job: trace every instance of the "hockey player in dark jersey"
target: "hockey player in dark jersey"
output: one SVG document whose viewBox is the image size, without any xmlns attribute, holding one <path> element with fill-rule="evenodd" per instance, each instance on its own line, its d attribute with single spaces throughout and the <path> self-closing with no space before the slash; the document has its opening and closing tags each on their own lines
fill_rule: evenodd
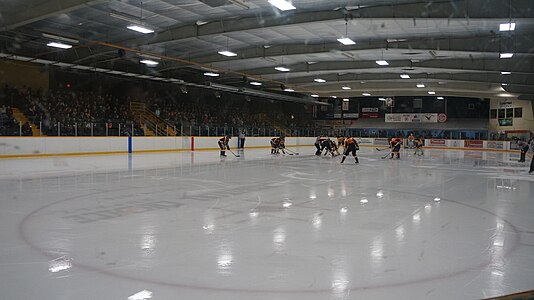
<svg viewBox="0 0 534 300">
<path fill-rule="evenodd" d="M 231 136 L 225 136 L 221 138 L 220 138 L 218 142 L 218 144 L 221 150 L 220 152 L 220 156 L 222 157 L 226 157 L 225 151 L 228 150 L 230 150 L 229 143 L 230 138 L 231 140 Z"/>
<path fill-rule="evenodd" d="M 360 149 L 359 148 L 358 144 L 355 139 L 351 137 L 347 137 L 345 140 L 345 149 L 341 163 L 343 163 L 348 155 L 350 154 L 348 153 L 352 153 L 352 155 L 355 159 L 355 163 L 358 164 L 359 164 L 359 160 L 357 156 L 356 151 Z"/>
<path fill-rule="evenodd" d="M 271 154 L 277 154 L 278 152 L 278 148 L 280 140 L 278 137 L 273 137 L 270 142 L 271 148 Z"/>
</svg>

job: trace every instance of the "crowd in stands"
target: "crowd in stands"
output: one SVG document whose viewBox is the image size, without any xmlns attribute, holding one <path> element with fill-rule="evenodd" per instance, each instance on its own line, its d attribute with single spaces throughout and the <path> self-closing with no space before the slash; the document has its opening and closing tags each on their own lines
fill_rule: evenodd
<svg viewBox="0 0 534 300">
<path fill-rule="evenodd" d="M 164 95 L 145 95 L 141 97 L 120 99 L 109 94 L 99 94 L 70 89 L 54 90 L 47 91 L 25 87 L 19 88 L 5 86 L 0 95 L 0 103 L 4 102 L 19 108 L 30 121 L 41 129 L 42 134 L 51 136 L 60 135 L 145 135 L 140 125 L 136 123 L 129 107 L 131 101 L 146 103 L 148 109 L 158 116 L 169 125 L 178 128 L 192 126 L 206 127 L 211 126 L 240 128 L 251 127 L 259 128 L 277 125 L 288 128 L 295 127 L 299 121 L 292 115 L 266 103 L 260 110 L 257 105 L 248 101 L 188 101 Z M 20 135 L 19 123 L 13 121 L 10 114 L 4 113 L 1 118 L 2 126 L 1 135 Z M 23 132 L 27 135 L 33 134 L 29 123 L 23 125 Z M 312 124 L 310 119 L 306 125 Z"/>
</svg>

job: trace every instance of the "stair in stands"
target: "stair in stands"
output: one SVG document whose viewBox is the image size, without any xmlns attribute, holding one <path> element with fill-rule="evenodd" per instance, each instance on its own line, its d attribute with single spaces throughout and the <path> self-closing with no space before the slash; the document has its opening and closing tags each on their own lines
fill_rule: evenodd
<svg viewBox="0 0 534 300">
<path fill-rule="evenodd" d="M 147 109 L 146 105 L 144 103 L 136 102 L 130 102 L 130 109 L 136 120 L 145 130 L 145 135 L 150 136 L 176 136 L 177 134 L 173 126 L 162 119 L 153 112 Z"/>
<path fill-rule="evenodd" d="M 29 122 L 29 120 L 19 108 L 13 107 L 12 110 L 13 118 L 21 124 L 25 124 L 27 121 L 31 127 L 32 131 L 32 136 L 40 136 L 41 134 L 39 129 L 36 125 L 31 122 Z"/>
</svg>

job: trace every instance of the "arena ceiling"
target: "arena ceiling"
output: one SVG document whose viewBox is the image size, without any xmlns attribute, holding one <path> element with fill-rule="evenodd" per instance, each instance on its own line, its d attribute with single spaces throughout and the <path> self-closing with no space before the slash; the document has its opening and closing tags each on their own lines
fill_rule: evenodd
<svg viewBox="0 0 534 300">
<path fill-rule="evenodd" d="M 507 97 L 534 99 L 534 2 L 530 0 L 291 0 L 295 9 L 283 11 L 270 4 L 268 0 L 136 0 L 108 1 L 94 0 L 0 0 L 0 57 L 23 60 L 71 68 L 95 70 L 115 75 L 202 85 L 211 81 L 217 85 L 259 90 L 280 91 L 282 85 L 296 91 L 288 95 L 359 97 L 365 92 L 373 96 L 430 95 L 433 91 L 436 96 Z M 139 25 L 155 32 L 145 34 L 127 29 L 131 25 Z M 59 42 L 74 46 L 68 50 L 46 46 L 49 42 Z M 500 31 L 500 24 L 515 23 L 515 30 Z M 337 40 L 345 36 L 356 43 L 346 46 Z M 159 64 L 151 66 L 139 62 L 151 59 Z M 225 56 L 218 53 L 225 50 L 233 52 L 236 56 Z M 499 58 L 502 53 L 513 53 L 512 58 Z M 290 71 L 282 72 L 274 68 L 284 66 Z M 217 77 L 206 77 L 205 73 L 217 73 Z M 257 87 L 249 84 L 255 81 L 263 84 Z M 383 59 L 388 65 L 378 65 Z"/>
</svg>

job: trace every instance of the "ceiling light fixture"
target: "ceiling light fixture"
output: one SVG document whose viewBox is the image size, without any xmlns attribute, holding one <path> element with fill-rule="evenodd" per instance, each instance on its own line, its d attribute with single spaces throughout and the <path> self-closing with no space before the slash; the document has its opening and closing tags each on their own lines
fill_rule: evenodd
<svg viewBox="0 0 534 300">
<path fill-rule="evenodd" d="M 297 8 L 290 3 L 284 0 L 269 0 L 268 2 L 272 5 L 279 9 L 283 11 L 292 10 L 296 9 Z"/>
<path fill-rule="evenodd" d="M 435 95 L 437 93 L 433 91 L 428 91 L 428 94 L 433 95 Z"/>
<path fill-rule="evenodd" d="M 419 88 L 423 88 L 426 86 L 423 84 L 417 84 L 416 86 Z"/>
<path fill-rule="evenodd" d="M 444 100 L 444 97 L 439 96 L 438 95 L 437 100 Z"/>
<path fill-rule="evenodd" d="M 345 90 L 350 90 L 352 89 L 348 86 L 343 86 L 342 89 Z"/>
<path fill-rule="evenodd" d="M 407 74 L 402 74 L 401 73 L 400 78 L 404 79 L 408 79 L 411 77 Z"/>
<path fill-rule="evenodd" d="M 249 83 L 252 85 L 256 86 L 260 86 L 263 84 L 261 82 L 253 81 Z"/>
<path fill-rule="evenodd" d="M 284 91 L 289 92 L 294 92 L 294 89 L 290 88 L 285 88 Z"/>
<path fill-rule="evenodd" d="M 349 21 L 345 20 L 345 24 L 346 28 L 345 36 L 336 40 L 344 45 L 354 45 L 356 44 L 353 40 L 348 37 L 348 22 Z"/>
<path fill-rule="evenodd" d="M 275 70 L 277 70 L 281 72 L 289 72 L 290 70 L 291 69 L 281 66 L 277 66 L 279 67 L 275 67 Z"/>
<path fill-rule="evenodd" d="M 51 42 L 47 43 L 47 46 L 52 47 L 63 49 L 68 49 L 72 48 L 72 46 L 67 44 L 56 42 Z"/>
<path fill-rule="evenodd" d="M 204 75 L 207 76 L 212 77 L 216 77 L 220 76 L 220 74 L 212 72 L 205 72 Z"/>
<path fill-rule="evenodd" d="M 381 66 L 385 66 L 390 64 L 385 60 L 377 60 L 376 63 L 377 64 Z"/>
<path fill-rule="evenodd" d="M 502 31 L 514 31 L 515 29 L 516 23 L 514 22 L 510 22 L 512 23 L 501 23 L 499 27 L 499 30 Z"/>
<path fill-rule="evenodd" d="M 367 92 L 362 93 L 363 96 L 371 96 L 371 94 Z"/>
<path fill-rule="evenodd" d="M 131 30 L 145 34 L 152 33 L 155 31 L 153 30 L 143 26 L 137 25 L 130 25 L 126 27 Z"/>
<path fill-rule="evenodd" d="M 351 101 L 347 98 L 344 98 L 343 100 L 344 102 L 348 102 Z"/>
<path fill-rule="evenodd" d="M 159 64 L 159 62 L 151 60 L 145 59 L 144 59 L 139 62 L 150 66 L 154 66 Z"/>
<path fill-rule="evenodd" d="M 385 101 L 387 100 L 383 97 L 378 98 L 379 101 Z"/>
<path fill-rule="evenodd" d="M 314 94 L 312 94 L 311 97 L 318 98 L 319 96 L 320 95 Z"/>
<path fill-rule="evenodd" d="M 231 57 L 237 56 L 237 54 L 233 52 L 229 51 L 229 36 L 225 36 L 227 37 L 226 44 L 226 49 L 218 52 L 219 54 L 224 56 Z"/>
<path fill-rule="evenodd" d="M 319 78 L 314 79 L 315 82 L 321 83 L 325 83 L 326 81 L 326 80 Z"/>
<path fill-rule="evenodd" d="M 510 75 L 511 73 L 512 72 L 506 71 L 501 71 L 501 75 Z"/>
<path fill-rule="evenodd" d="M 219 51 L 218 54 L 229 57 L 233 57 L 238 55 L 237 54 L 233 52 L 226 50 L 222 51 Z"/>
<path fill-rule="evenodd" d="M 505 83 L 501 83 L 501 86 L 507 86 L 509 84 Z"/>
<path fill-rule="evenodd" d="M 514 54 L 512 53 L 500 53 L 500 58 L 503 59 L 509 58 L 513 57 Z"/>
</svg>

